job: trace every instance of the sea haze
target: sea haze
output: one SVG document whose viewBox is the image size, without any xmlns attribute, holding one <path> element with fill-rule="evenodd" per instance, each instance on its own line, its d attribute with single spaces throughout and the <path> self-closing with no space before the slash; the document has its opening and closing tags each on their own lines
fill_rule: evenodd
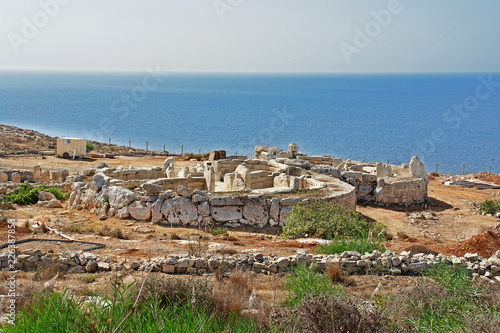
<svg viewBox="0 0 500 333">
<path fill-rule="evenodd" d="M 347 159 L 399 163 L 409 162 L 413 155 L 419 155 L 426 165 L 427 171 L 435 171 L 438 161 L 440 172 L 461 173 L 464 162 L 468 172 L 487 171 L 491 163 L 493 172 L 500 173 L 500 87 L 495 87 L 497 95 L 479 87 L 483 99 L 474 98 L 481 76 L 487 81 L 489 74 L 294 75 L 212 74 L 164 74 L 160 77 L 154 77 L 149 74 L 97 74 L 29 72 L 2 72 L 0 76 L 0 123 L 33 129 L 55 136 L 83 137 L 90 139 L 127 145 L 130 139 L 134 147 L 145 148 L 148 140 L 150 150 L 162 150 L 163 146 L 172 153 L 189 152 L 196 153 L 222 149 L 231 154 L 253 156 L 253 146 L 258 145 L 277 146 L 285 150 L 290 142 L 298 143 L 301 151 L 309 155 L 328 154 Z M 453 107 L 465 104 L 470 111 L 463 107 L 457 111 Z M 500 76 L 494 73 L 491 80 L 496 81 Z"/>
</svg>

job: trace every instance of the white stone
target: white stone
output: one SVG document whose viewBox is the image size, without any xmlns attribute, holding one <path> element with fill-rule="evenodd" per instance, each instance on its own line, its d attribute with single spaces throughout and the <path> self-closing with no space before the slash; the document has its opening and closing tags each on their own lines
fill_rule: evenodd
<svg viewBox="0 0 500 333">
<path fill-rule="evenodd" d="M 119 209 L 128 205 L 135 200 L 135 193 L 132 191 L 119 186 L 110 186 L 108 189 L 108 194 L 109 202 L 110 206 Z"/>
<path fill-rule="evenodd" d="M 413 176 L 417 177 L 422 178 L 427 182 L 429 181 L 428 176 L 425 170 L 424 164 L 420 161 L 418 156 L 413 156 L 409 165 L 409 170 L 412 174 Z"/>
<path fill-rule="evenodd" d="M 167 170 L 170 166 L 173 170 L 175 163 L 175 161 L 174 157 L 170 157 L 166 158 L 163 164 L 163 170 Z"/>
<path fill-rule="evenodd" d="M 128 211 L 130 215 L 133 219 L 140 220 L 148 220 L 151 216 L 151 211 L 149 207 L 145 206 L 139 201 L 134 201 L 133 203 L 128 206 Z"/>
</svg>

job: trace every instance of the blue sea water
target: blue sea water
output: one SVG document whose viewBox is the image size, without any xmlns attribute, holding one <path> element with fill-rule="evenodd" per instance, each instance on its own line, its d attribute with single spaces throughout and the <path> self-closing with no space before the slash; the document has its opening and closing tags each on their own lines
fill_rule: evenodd
<svg viewBox="0 0 500 333">
<path fill-rule="evenodd" d="M 493 172 L 500 173 L 500 85 L 500 74 L 407 74 L 329 75 L 201 74 L 171 74 L 160 76 L 145 74 L 14 72 L 1 72 L 0 77 L 0 123 L 33 129 L 55 136 L 83 137 L 90 139 L 127 145 L 130 139 L 134 147 L 145 148 L 148 140 L 149 150 L 162 150 L 164 144 L 167 151 L 180 154 L 182 144 L 185 152 L 205 152 L 222 149 L 232 154 L 252 156 L 254 145 L 278 146 L 286 150 L 290 142 L 298 143 L 301 151 L 308 154 L 328 154 L 347 159 L 399 163 L 409 162 L 413 155 L 419 155 L 429 171 L 435 171 L 437 161 L 440 172 L 461 173 L 464 162 L 468 172 L 487 171 L 491 163 Z"/>
</svg>

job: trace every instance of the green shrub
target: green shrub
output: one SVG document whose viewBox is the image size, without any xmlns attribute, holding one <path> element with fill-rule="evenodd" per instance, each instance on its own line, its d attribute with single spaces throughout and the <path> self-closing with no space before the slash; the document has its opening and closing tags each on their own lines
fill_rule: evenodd
<svg viewBox="0 0 500 333">
<path fill-rule="evenodd" d="M 325 273 L 322 273 L 315 270 L 304 265 L 300 265 L 294 269 L 285 282 L 284 288 L 288 293 L 286 303 L 290 306 L 294 306 L 298 304 L 303 300 L 312 296 L 335 295 L 343 295 L 343 287 L 337 284 L 333 284 Z"/>
<path fill-rule="evenodd" d="M 303 202 L 294 206 L 286 219 L 286 225 L 283 227 L 282 238 L 295 238 L 313 236 L 317 236 L 326 239 L 332 239 L 340 237 L 367 238 L 371 229 L 370 225 L 360 214 L 350 210 L 346 210 L 339 205 L 323 201 L 307 203 Z"/>
<path fill-rule="evenodd" d="M 38 203 L 38 194 L 42 191 L 49 192 L 55 195 L 56 198 L 60 200 L 68 200 L 68 195 L 61 190 L 57 188 L 53 187 L 48 187 L 40 185 L 35 187 L 29 184 L 21 184 L 15 191 L 7 195 L 2 201 L 5 202 L 10 202 L 15 204 L 24 205 L 30 205 Z"/>
<path fill-rule="evenodd" d="M 86 143 L 86 151 L 89 152 L 95 150 L 95 146 L 92 142 L 88 141 Z"/>
<path fill-rule="evenodd" d="M 226 229 L 221 228 L 217 228 L 217 229 L 212 230 L 212 235 L 215 236 L 223 234 L 227 234 L 228 233 Z"/>
<path fill-rule="evenodd" d="M 479 210 L 481 213 L 490 214 L 495 214 L 498 212 L 500 212 L 500 200 L 491 200 L 487 199 L 480 205 Z"/>
<path fill-rule="evenodd" d="M 386 249 L 383 241 L 374 239 L 359 239 L 361 238 L 351 239 L 342 238 L 340 239 L 335 239 L 330 242 L 323 244 L 318 247 L 317 252 L 323 254 L 334 254 L 341 253 L 345 251 L 356 251 L 362 254 L 366 252 L 372 253 L 375 249 L 384 253 Z"/>
</svg>

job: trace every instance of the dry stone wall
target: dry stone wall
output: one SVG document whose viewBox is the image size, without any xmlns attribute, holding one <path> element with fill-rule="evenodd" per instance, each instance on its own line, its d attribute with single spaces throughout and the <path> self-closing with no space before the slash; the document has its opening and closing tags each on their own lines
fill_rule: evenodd
<svg viewBox="0 0 500 333">
<path fill-rule="evenodd" d="M 154 258 L 150 260 L 118 261 L 109 256 L 102 256 L 89 252 L 75 252 L 67 251 L 59 255 L 29 249 L 16 253 L 15 269 L 26 271 L 33 271 L 56 263 L 61 271 L 66 271 L 70 273 L 93 273 L 111 271 L 145 271 L 162 272 L 168 274 L 209 274 L 215 272 L 225 274 L 235 271 L 252 272 L 264 274 L 274 274 L 284 272 L 288 272 L 298 265 L 303 265 L 323 271 L 328 265 L 339 264 L 347 274 L 377 274 L 408 275 L 420 275 L 426 269 L 432 266 L 445 264 L 464 267 L 473 272 L 474 279 L 480 279 L 486 282 L 495 282 L 500 283 L 500 250 L 488 259 L 482 258 L 476 254 L 468 253 L 463 257 L 459 257 L 440 254 L 436 255 L 419 253 L 415 254 L 406 251 L 400 253 L 389 251 L 382 253 L 378 251 L 362 254 L 355 251 L 346 251 L 340 254 L 330 255 L 313 255 L 302 249 L 297 250 L 297 254 L 284 257 L 278 257 L 271 253 L 266 256 L 261 253 L 251 253 L 235 255 L 217 255 L 207 254 L 201 257 L 190 256 L 189 254 L 170 254 L 161 258 Z M 9 252 L 1 252 L 0 257 L 0 265 L 2 269 L 9 267 Z"/>
</svg>

